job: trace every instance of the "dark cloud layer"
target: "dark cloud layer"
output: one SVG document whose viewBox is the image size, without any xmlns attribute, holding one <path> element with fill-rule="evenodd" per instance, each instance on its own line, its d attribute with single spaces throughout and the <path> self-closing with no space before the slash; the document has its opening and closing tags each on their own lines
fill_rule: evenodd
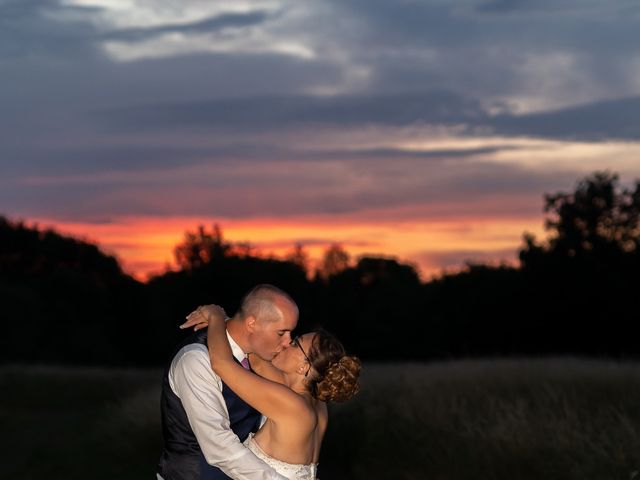
<svg viewBox="0 0 640 480">
<path fill-rule="evenodd" d="M 571 140 L 603 141 L 608 139 L 635 140 L 640 139 L 640 97 L 632 97 L 623 99 L 599 102 L 553 111 L 518 116 L 512 115 L 500 115 L 491 119 L 490 124 L 497 132 L 507 134 L 524 135 Z"/>
<path fill-rule="evenodd" d="M 298 215 L 322 213 L 357 213 L 369 209 L 421 207 L 432 215 L 463 215 L 465 208 L 497 215 L 528 213 L 539 205 L 523 206 L 524 200 L 571 183 L 583 173 L 573 164 L 563 165 L 563 158 L 536 168 L 533 161 L 523 162 L 521 137 L 579 142 L 636 141 L 640 139 L 640 90 L 636 57 L 640 11 L 630 2 L 606 2 L 507 0 L 396 2 L 377 0 L 267 4 L 257 2 L 241 13 L 232 3 L 165 2 L 176 11 L 175 18 L 132 0 L 130 15 L 107 6 L 74 6 L 54 0 L 2 0 L 0 6 L 0 128 L 1 204 L 10 212 L 106 218 L 133 211 L 150 214 Z M 387 142 L 375 135 L 410 129 L 455 131 L 458 138 L 514 137 L 481 145 L 405 149 L 391 133 Z M 247 201 L 226 201 L 238 192 L 252 192 Z M 321 132 L 327 140 L 325 145 L 308 145 Z M 348 146 L 348 136 L 368 138 Z M 506 197 L 503 204 L 490 198 L 498 192 Z M 329 131 L 343 136 L 333 145 Z M 136 15 L 151 16 L 136 23 Z"/>
<path fill-rule="evenodd" d="M 478 119 L 486 117 L 478 102 L 450 92 L 431 92 L 422 94 L 408 94 L 373 96 L 352 95 L 327 97 L 315 96 L 281 96 L 227 99 L 173 104 L 128 107 L 97 114 L 111 128 L 165 129 L 170 128 L 211 127 L 225 129 L 276 129 L 308 124 L 347 126 L 360 126 L 370 124 L 394 125 L 401 126 L 421 122 L 435 124 L 481 123 Z"/>
<path fill-rule="evenodd" d="M 273 160 L 230 162 L 203 161 L 189 174 L 176 169 L 120 165 L 119 169 L 114 166 L 104 172 L 69 173 L 61 177 L 51 170 L 2 185 L 0 203 L 13 205 L 16 212 L 22 215 L 32 209 L 56 218 L 76 215 L 79 219 L 131 214 L 160 216 L 169 215 L 240 218 L 245 217 L 278 216 L 282 217 L 325 214 L 359 215 L 366 211 L 408 209 L 409 214 L 429 218 L 442 218 L 471 215 L 475 216 L 512 217 L 520 215 L 537 215 L 541 209 L 541 192 L 564 187 L 576 178 L 576 171 L 536 171 L 513 165 L 500 165 L 460 156 L 427 159 L 416 157 L 372 160 L 358 159 L 346 163 L 342 160 L 315 160 L 308 162 Z"/>
<path fill-rule="evenodd" d="M 490 134 L 527 136 L 566 140 L 599 141 L 610 139 L 640 139 L 640 97 L 598 102 L 539 113 L 525 114 L 504 114 L 492 115 L 483 109 L 479 101 L 449 92 L 429 92 L 420 94 L 320 97 L 313 96 L 261 97 L 128 107 L 97 113 L 96 118 L 110 129 L 158 130 L 200 128 L 210 128 L 226 130 L 272 130 L 306 125 L 349 126 L 379 125 L 390 126 L 408 126 L 416 124 L 466 126 L 471 134 L 488 129 Z"/>
</svg>

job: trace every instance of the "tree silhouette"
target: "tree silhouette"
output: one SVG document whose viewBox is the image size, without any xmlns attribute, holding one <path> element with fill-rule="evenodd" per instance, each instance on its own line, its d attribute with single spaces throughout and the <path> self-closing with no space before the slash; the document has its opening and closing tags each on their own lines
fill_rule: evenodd
<svg viewBox="0 0 640 480">
<path fill-rule="evenodd" d="M 285 256 L 285 260 L 298 266 L 307 273 L 309 270 L 310 261 L 308 252 L 305 250 L 303 245 L 297 242 L 291 250 Z"/>
<path fill-rule="evenodd" d="M 218 224 L 214 224 L 211 231 L 207 231 L 206 227 L 202 225 L 198 226 L 195 232 L 186 231 L 183 242 L 177 245 L 174 250 L 175 258 L 179 267 L 184 270 L 190 270 L 198 268 L 215 260 L 223 259 L 229 252 L 232 246 L 223 240 L 222 230 Z"/>
<path fill-rule="evenodd" d="M 325 252 L 319 273 L 322 278 L 326 279 L 343 271 L 349 267 L 350 257 L 348 253 L 340 243 L 334 243 L 329 246 Z"/>
<path fill-rule="evenodd" d="M 0 217 L 0 302 L 3 306 L 3 333 L 0 337 L 0 361 L 7 359 L 15 361 L 80 361 L 88 363 L 118 363 L 134 357 L 137 341 L 144 329 L 133 320 L 139 317 L 142 285 L 124 273 L 114 257 L 105 254 L 94 244 L 61 235 L 52 230 L 44 230 Z"/>
<path fill-rule="evenodd" d="M 640 285 L 640 278 L 637 273 L 640 268 L 640 182 L 636 182 L 634 190 L 620 187 L 618 175 L 608 172 L 595 172 L 578 182 L 574 191 L 545 195 L 546 229 L 550 233 L 546 243 L 538 244 L 532 235 L 525 235 L 523 247 L 519 254 L 525 283 L 530 294 L 545 301 L 531 303 L 527 313 L 533 319 L 537 317 L 538 330 L 548 331 L 550 340 L 545 344 L 553 350 L 596 354 L 637 355 L 638 349 L 633 340 L 637 321 L 634 304 Z"/>
<path fill-rule="evenodd" d="M 640 253 L 640 181 L 636 182 L 635 190 L 620 188 L 619 175 L 605 171 L 592 174 L 579 182 L 574 192 L 568 193 L 563 192 L 545 195 L 544 211 L 549 215 L 545 222 L 545 229 L 550 232 L 547 246 L 537 245 L 534 236 L 527 234 L 524 238 L 525 246 L 519 255 L 524 266 L 530 266 L 540 260 L 542 255 L 550 254 L 557 258 L 595 259 L 604 262 L 615 262 L 627 254 Z"/>
</svg>

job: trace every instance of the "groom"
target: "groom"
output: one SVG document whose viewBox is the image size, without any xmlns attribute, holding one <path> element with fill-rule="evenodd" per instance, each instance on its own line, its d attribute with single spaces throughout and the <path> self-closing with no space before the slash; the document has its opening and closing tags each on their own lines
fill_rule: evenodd
<svg viewBox="0 0 640 480">
<path fill-rule="evenodd" d="M 254 455 L 240 443 L 259 425 L 260 414 L 242 400 L 224 384 L 211 368 L 206 342 L 206 328 L 190 336 L 179 346 L 163 376 L 161 410 L 164 446 L 158 467 L 158 480 L 213 480 L 233 478 L 239 480 L 286 480 Z M 247 354 L 253 353 L 269 361 L 291 343 L 291 331 L 297 326 L 298 308 L 289 295 L 275 286 L 264 284 L 257 286 L 245 296 L 237 314 L 227 322 L 227 335 L 235 358 L 248 369 Z"/>
</svg>

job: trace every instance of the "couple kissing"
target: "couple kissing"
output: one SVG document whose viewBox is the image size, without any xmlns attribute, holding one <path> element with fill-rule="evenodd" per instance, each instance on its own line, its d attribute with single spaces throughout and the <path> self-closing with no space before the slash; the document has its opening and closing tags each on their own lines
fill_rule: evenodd
<svg viewBox="0 0 640 480">
<path fill-rule="evenodd" d="M 178 346 L 163 375 L 161 403 L 163 449 L 157 472 L 158 480 L 216 480 L 220 479 L 249 480 L 316 480 L 321 443 L 328 424 L 327 402 L 348 400 L 359 391 L 360 360 L 347 354 L 342 344 L 324 329 L 291 338 L 298 321 L 298 306 L 287 293 L 272 285 L 263 284 L 255 287 L 244 297 L 237 313 L 230 319 L 221 307 L 214 305 L 202 306 L 190 314 L 181 328 L 194 328 L 194 333 Z"/>
</svg>

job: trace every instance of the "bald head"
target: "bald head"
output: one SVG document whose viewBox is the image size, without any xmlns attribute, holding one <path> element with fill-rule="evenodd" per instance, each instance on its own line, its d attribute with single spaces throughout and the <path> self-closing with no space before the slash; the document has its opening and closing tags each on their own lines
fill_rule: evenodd
<svg viewBox="0 0 640 480">
<path fill-rule="evenodd" d="M 298 307 L 290 295 L 277 287 L 269 284 L 261 284 L 253 288 L 242 300 L 238 315 L 243 320 L 251 316 L 260 322 L 272 322 L 281 321 L 284 316 L 298 316 Z"/>
</svg>

